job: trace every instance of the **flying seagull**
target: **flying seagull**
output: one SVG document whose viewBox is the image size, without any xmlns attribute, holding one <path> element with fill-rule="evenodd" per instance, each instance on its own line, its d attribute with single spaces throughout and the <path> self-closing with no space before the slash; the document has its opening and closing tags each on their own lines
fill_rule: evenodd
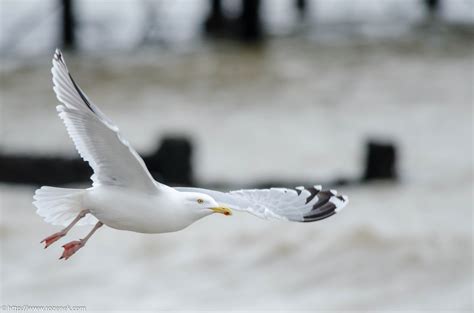
<svg viewBox="0 0 474 313">
<path fill-rule="evenodd" d="M 91 231 L 82 239 L 66 243 L 60 259 L 67 259 L 84 246 L 93 234 L 104 224 L 112 228 L 143 233 L 161 233 L 179 231 L 200 219 L 214 213 L 233 215 L 231 210 L 244 211 L 265 219 L 272 218 L 300 222 L 311 222 L 324 219 L 340 211 L 348 202 L 348 197 L 339 194 L 334 190 L 322 190 L 321 186 L 314 186 L 309 188 L 299 187 L 292 189 L 280 188 L 243 190 L 223 192 L 198 188 L 172 188 L 154 180 L 141 157 L 121 135 L 118 128 L 89 99 L 73 79 L 68 70 L 62 52 L 56 49 L 53 59 L 52 74 L 55 94 L 60 103 L 56 108 L 79 154 L 93 168 L 92 187 L 85 189 L 74 189 L 43 186 L 35 192 L 33 204 L 37 207 L 37 213 L 49 224 L 66 226 L 62 230 L 42 240 L 46 248 L 65 235 L 75 225 L 94 225 Z"/>
</svg>

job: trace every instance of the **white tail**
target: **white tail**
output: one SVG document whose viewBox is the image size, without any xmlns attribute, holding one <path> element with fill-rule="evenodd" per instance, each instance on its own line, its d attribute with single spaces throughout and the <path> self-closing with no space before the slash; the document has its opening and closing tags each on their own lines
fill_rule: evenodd
<svg viewBox="0 0 474 313">
<path fill-rule="evenodd" d="M 55 225 L 61 225 L 66 226 L 76 217 L 83 208 L 83 195 L 86 191 L 82 189 L 56 188 L 56 187 L 43 186 L 35 191 L 34 200 L 33 204 L 37 207 L 37 214 L 44 218 L 45 222 Z M 97 223 L 97 219 L 90 214 L 88 214 L 78 222 L 78 225 L 88 225 Z"/>
</svg>

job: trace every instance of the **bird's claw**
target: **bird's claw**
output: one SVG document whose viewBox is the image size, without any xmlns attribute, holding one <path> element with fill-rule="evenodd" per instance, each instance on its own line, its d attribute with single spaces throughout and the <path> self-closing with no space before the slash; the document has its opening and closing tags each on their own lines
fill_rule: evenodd
<svg viewBox="0 0 474 313">
<path fill-rule="evenodd" d="M 72 241 L 62 246 L 64 249 L 63 253 L 59 259 L 63 259 L 67 260 L 70 257 L 81 248 L 84 246 L 84 242 L 81 240 L 75 240 L 77 241 Z"/>
<path fill-rule="evenodd" d="M 45 243 L 45 249 L 49 247 L 50 245 L 58 240 L 66 234 L 62 232 L 58 232 L 56 233 L 51 235 L 42 240 L 40 243 Z"/>
</svg>

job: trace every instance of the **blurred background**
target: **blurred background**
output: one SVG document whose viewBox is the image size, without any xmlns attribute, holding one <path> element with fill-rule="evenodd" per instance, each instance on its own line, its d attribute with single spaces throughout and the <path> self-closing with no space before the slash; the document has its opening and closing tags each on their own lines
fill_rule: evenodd
<svg viewBox="0 0 474 313">
<path fill-rule="evenodd" d="M 473 162 L 474 2 L 470 0 L 216 0 L 104 1 L 82 0 L 0 0 L 0 111 L 1 305 L 81 305 L 90 310 L 378 310 L 472 311 L 473 307 Z M 58 261 L 63 243 L 83 236 L 90 228 L 78 227 L 59 243 L 44 251 L 39 241 L 58 229 L 43 222 L 31 203 L 34 190 L 43 184 L 88 187 L 89 168 L 81 162 L 56 112 L 50 70 L 54 48 L 62 47 L 71 72 L 88 96 L 120 127 L 122 133 L 145 159 L 154 177 L 171 185 L 193 185 L 224 190 L 259 187 L 323 184 L 349 195 L 350 203 L 343 213 L 320 222 L 303 224 L 261 220 L 242 213 L 231 217 L 211 216 L 176 234 L 145 235 L 102 228 L 77 255 L 67 261 Z"/>
</svg>

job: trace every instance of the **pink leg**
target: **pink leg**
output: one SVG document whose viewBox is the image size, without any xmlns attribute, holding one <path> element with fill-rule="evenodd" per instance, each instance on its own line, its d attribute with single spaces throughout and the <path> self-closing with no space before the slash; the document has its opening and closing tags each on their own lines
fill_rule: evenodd
<svg viewBox="0 0 474 313">
<path fill-rule="evenodd" d="M 42 240 L 40 243 L 45 243 L 45 249 L 51 245 L 53 243 L 62 237 L 66 235 L 71 228 L 81 219 L 87 214 L 89 213 L 89 210 L 82 210 L 70 224 L 62 230 Z"/>
<path fill-rule="evenodd" d="M 93 229 L 89 232 L 87 236 L 82 239 L 76 241 L 72 241 L 64 245 L 63 246 L 64 250 L 62 256 L 58 259 L 62 259 L 64 258 L 66 260 L 70 257 L 81 248 L 85 245 L 88 240 L 95 232 L 95 231 L 103 225 L 103 223 L 99 221 L 100 222 L 97 222 Z"/>
</svg>

